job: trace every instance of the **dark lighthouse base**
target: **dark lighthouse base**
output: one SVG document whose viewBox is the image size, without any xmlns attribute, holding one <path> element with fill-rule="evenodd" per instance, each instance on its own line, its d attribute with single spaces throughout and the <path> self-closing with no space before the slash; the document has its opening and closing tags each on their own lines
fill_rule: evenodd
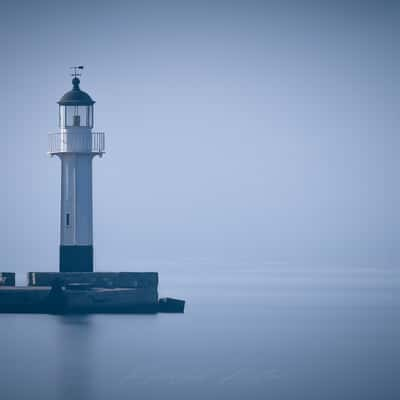
<svg viewBox="0 0 400 400">
<path fill-rule="evenodd" d="M 60 272 L 93 272 L 93 246 L 60 246 L 60 263 L 59 268 Z"/>
</svg>

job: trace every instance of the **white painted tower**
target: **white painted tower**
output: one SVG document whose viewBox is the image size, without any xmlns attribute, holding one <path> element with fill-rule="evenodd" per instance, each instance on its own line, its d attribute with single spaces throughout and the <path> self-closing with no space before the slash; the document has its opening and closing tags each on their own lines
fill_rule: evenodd
<svg viewBox="0 0 400 400">
<path fill-rule="evenodd" d="M 80 82 L 77 71 L 83 67 L 75 67 L 72 82 L 73 86 L 72 90 L 64 94 L 58 102 L 59 106 L 59 125 L 60 131 L 49 135 L 49 154 L 58 156 L 61 160 L 61 207 L 60 230 L 60 255 L 59 264 L 60 272 L 93 272 L 93 223 L 92 200 L 92 160 L 97 155 L 102 156 L 104 152 L 104 132 L 92 132 L 94 121 L 93 109 L 95 101 L 79 87 Z"/>
</svg>

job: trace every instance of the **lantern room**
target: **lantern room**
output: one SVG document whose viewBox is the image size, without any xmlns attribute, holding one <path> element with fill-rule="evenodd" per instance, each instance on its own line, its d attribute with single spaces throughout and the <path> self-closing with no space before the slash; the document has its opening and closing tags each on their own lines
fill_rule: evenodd
<svg viewBox="0 0 400 400">
<path fill-rule="evenodd" d="M 73 88 L 72 90 L 64 94 L 58 102 L 59 106 L 59 126 L 61 129 L 80 128 L 85 128 L 92 129 L 94 124 L 93 111 L 93 106 L 95 102 L 87 93 L 81 90 L 79 86 L 80 80 L 75 76 L 72 80 Z"/>
</svg>

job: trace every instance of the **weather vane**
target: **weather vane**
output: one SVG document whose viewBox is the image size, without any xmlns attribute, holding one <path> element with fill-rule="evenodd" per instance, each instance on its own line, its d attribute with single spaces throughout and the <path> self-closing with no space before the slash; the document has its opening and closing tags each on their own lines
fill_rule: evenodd
<svg viewBox="0 0 400 400">
<path fill-rule="evenodd" d="M 82 66 L 77 66 L 69 67 L 75 71 L 70 75 L 76 78 L 77 77 L 83 75 L 77 71 L 79 70 L 83 70 L 84 68 L 84 66 L 80 65 Z"/>
</svg>

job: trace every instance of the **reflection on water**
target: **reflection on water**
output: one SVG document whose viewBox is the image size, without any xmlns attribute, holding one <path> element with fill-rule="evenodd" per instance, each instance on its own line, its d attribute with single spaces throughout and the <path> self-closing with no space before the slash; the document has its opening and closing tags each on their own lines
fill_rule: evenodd
<svg viewBox="0 0 400 400">
<path fill-rule="evenodd" d="M 91 344 L 93 340 L 94 331 L 93 326 L 92 316 L 57 316 L 55 339 L 56 343 L 57 352 L 54 356 L 57 364 L 56 368 L 55 385 L 58 389 L 58 396 L 63 399 L 79 398 L 86 399 L 94 398 L 96 391 L 94 385 L 91 365 L 97 361 L 93 353 L 94 350 Z M 64 378 L 67 372 L 68 378 Z"/>
<path fill-rule="evenodd" d="M 255 267 L 247 266 L 231 268 L 198 264 L 187 270 L 183 265 L 169 265 L 161 274 L 160 294 L 185 298 L 188 302 L 185 315 L 98 315 L 82 316 L 0 315 L 0 381 L 1 399 L 133 399 L 244 399 L 395 399 L 400 398 L 400 385 L 397 380 L 400 370 L 400 349 L 397 342 L 400 332 L 398 314 L 400 303 L 400 275 L 396 270 L 364 268 L 299 268 L 281 265 Z"/>
</svg>

